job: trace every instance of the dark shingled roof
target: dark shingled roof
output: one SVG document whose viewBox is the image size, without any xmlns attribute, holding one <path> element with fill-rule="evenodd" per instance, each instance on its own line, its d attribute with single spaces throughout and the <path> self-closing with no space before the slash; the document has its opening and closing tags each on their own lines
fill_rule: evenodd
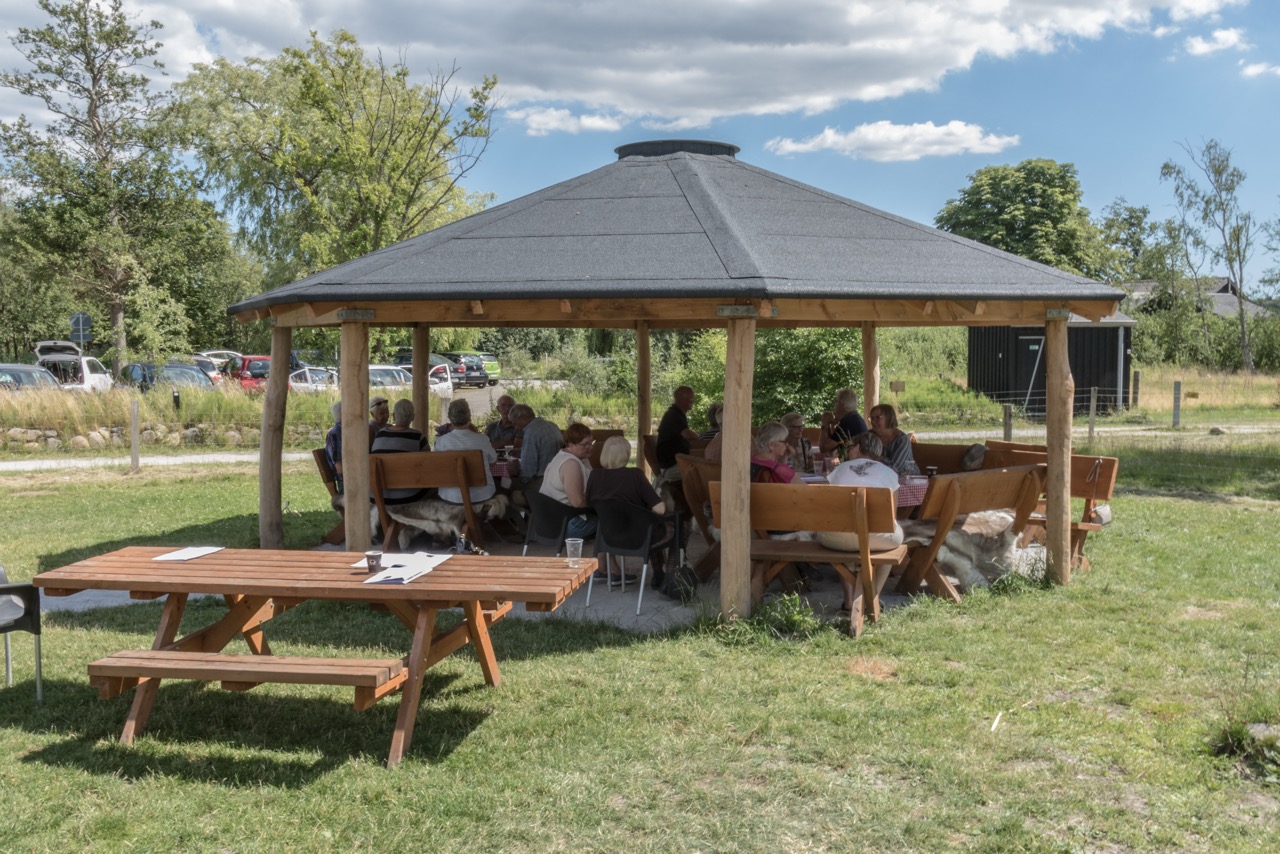
<svg viewBox="0 0 1280 854">
<path fill-rule="evenodd" d="M 736 160 L 736 146 L 713 142 L 670 140 L 622 145 L 616 162 L 239 303 L 231 313 L 297 303 L 402 300 L 513 300 L 599 297 L 669 299 L 704 297 L 957 300 L 1119 300 L 1125 294 L 1113 288 L 880 211 Z"/>
</svg>

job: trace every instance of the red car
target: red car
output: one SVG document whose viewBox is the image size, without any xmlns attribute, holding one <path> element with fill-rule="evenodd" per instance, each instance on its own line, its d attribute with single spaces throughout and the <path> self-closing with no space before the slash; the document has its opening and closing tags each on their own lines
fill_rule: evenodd
<svg viewBox="0 0 1280 854">
<path fill-rule="evenodd" d="M 268 375 L 271 361 L 269 356 L 257 355 L 242 355 L 230 359 L 225 366 L 224 377 L 230 381 L 237 384 L 244 390 L 265 390 Z"/>
</svg>

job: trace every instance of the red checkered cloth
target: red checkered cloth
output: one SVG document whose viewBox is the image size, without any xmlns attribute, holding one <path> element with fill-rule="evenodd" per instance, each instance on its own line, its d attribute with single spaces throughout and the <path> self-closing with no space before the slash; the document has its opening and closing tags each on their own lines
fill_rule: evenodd
<svg viewBox="0 0 1280 854">
<path fill-rule="evenodd" d="M 898 508 L 919 506 L 923 501 L 929 485 L 929 478 L 922 476 L 907 476 L 900 478 L 897 494 L 896 504 Z"/>
</svg>

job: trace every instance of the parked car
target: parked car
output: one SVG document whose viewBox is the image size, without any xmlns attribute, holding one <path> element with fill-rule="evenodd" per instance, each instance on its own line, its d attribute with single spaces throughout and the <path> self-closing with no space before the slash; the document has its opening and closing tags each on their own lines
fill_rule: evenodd
<svg viewBox="0 0 1280 854">
<path fill-rule="evenodd" d="M 501 367 L 500 362 L 496 354 L 490 353 L 479 353 L 478 355 L 482 362 L 482 366 L 489 377 L 489 385 L 493 386 L 497 384 L 501 378 Z"/>
<path fill-rule="evenodd" d="M 214 389 L 214 383 L 205 371 L 195 365 L 177 362 L 171 362 L 160 366 L 149 363 L 135 363 L 126 365 L 121 371 L 120 380 L 122 384 L 134 386 L 146 391 L 158 386 L 187 387 L 209 390 Z"/>
<path fill-rule="evenodd" d="M 428 383 L 429 391 L 441 397 L 451 397 L 454 385 L 451 375 L 452 363 L 437 354 L 430 354 L 430 366 L 428 374 Z M 396 353 L 393 359 L 394 365 L 412 375 L 412 350 L 402 349 Z"/>
<path fill-rule="evenodd" d="M 191 357 L 195 365 L 205 373 L 215 385 L 222 379 L 221 364 L 209 357 L 201 354 L 197 354 Z"/>
<path fill-rule="evenodd" d="M 0 364 L 0 390 L 15 391 L 37 389 L 59 389 L 60 385 L 56 377 L 47 369 L 37 365 L 19 364 Z"/>
<path fill-rule="evenodd" d="M 198 352 L 195 356 L 210 359 L 217 366 L 220 371 L 225 371 L 225 365 L 230 360 L 241 356 L 240 352 L 228 350 L 211 350 Z"/>
<path fill-rule="evenodd" d="M 450 362 L 451 380 L 455 388 L 465 386 L 483 387 L 489 384 L 489 377 L 483 368 L 483 364 L 479 356 L 473 354 L 453 353 L 438 354 Z"/>
<path fill-rule="evenodd" d="M 412 375 L 402 367 L 393 365 L 369 365 L 369 379 L 371 388 L 388 391 L 412 390 Z"/>
<path fill-rule="evenodd" d="M 338 386 L 338 375 L 334 372 L 327 369 L 314 367 L 307 367 L 294 371 L 289 376 L 289 387 L 291 391 L 310 392 L 318 392 L 336 390 Z"/>
<path fill-rule="evenodd" d="M 488 376 L 487 385 L 492 386 L 497 385 L 501 377 L 501 366 L 497 354 L 475 351 L 461 351 L 440 354 L 455 364 L 461 359 L 471 363 L 478 360 L 481 367 Z"/>
<path fill-rule="evenodd" d="M 244 390 L 265 391 L 266 382 L 270 369 L 270 357 L 263 355 L 239 355 L 230 359 L 226 364 L 224 371 L 226 381 L 239 385 Z"/>
<path fill-rule="evenodd" d="M 37 342 L 34 350 L 37 364 L 49 370 L 55 377 L 63 388 L 88 391 L 109 391 L 115 383 L 104 366 L 94 357 L 84 355 L 80 347 L 71 341 L 51 340 Z"/>
</svg>

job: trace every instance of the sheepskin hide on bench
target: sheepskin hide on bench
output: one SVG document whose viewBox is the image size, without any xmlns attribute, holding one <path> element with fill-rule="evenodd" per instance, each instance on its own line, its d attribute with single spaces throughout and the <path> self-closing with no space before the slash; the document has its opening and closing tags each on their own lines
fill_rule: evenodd
<svg viewBox="0 0 1280 854">
<path fill-rule="evenodd" d="M 1041 554 L 1042 550 L 1016 548 L 1016 537 L 1011 529 L 1014 518 L 1012 513 L 1005 511 L 984 511 L 961 516 L 948 534 L 937 556 L 937 563 L 944 573 L 957 581 L 961 591 L 988 585 L 1010 571 L 1024 572 L 1035 561 L 1031 553 Z M 901 523 L 904 533 L 904 542 L 911 546 L 926 546 L 932 541 L 936 528 L 935 522 L 909 520 Z"/>
<path fill-rule="evenodd" d="M 387 510 L 392 519 L 401 523 L 396 547 L 405 551 L 415 535 L 421 532 L 436 540 L 453 541 L 460 537 L 466 522 L 464 506 L 450 503 L 433 496 L 413 502 L 397 505 L 387 505 Z M 482 523 L 488 520 L 505 516 L 509 506 L 509 496 L 498 494 L 485 501 L 472 503 L 477 520 Z M 378 520 L 376 507 L 371 507 L 371 530 L 377 530 Z M 335 509 L 340 509 L 345 496 L 339 495 L 334 498 L 332 503 Z"/>
</svg>

